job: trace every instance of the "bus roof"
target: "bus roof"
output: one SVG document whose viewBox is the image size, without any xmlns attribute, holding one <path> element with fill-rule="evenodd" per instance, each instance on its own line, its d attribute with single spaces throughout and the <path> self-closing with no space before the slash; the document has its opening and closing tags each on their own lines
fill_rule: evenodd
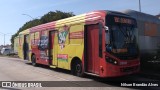
<svg viewBox="0 0 160 90">
<path fill-rule="evenodd" d="M 109 15 L 115 15 L 127 17 L 132 17 L 130 15 L 122 13 L 123 12 L 114 11 L 106 10 L 108 16 Z"/>
<path fill-rule="evenodd" d="M 35 32 L 45 30 L 53 30 L 57 28 L 62 26 L 76 24 L 81 23 L 85 23 L 92 22 L 96 20 L 99 20 L 106 16 L 106 14 L 109 15 L 118 15 L 132 18 L 128 15 L 124 14 L 120 12 L 105 10 L 96 10 L 98 11 L 94 11 L 87 13 L 71 17 L 59 20 L 50 22 L 48 23 L 43 24 L 30 28 L 29 31 L 27 31 L 28 34 L 30 30 L 30 32 Z M 25 32 L 21 32 L 20 34 L 27 33 Z"/>
<path fill-rule="evenodd" d="M 61 26 L 73 24 L 80 23 L 85 23 L 87 21 L 92 21 L 97 19 L 101 19 L 100 18 L 103 14 L 104 16 L 106 12 L 101 10 L 102 11 L 98 10 L 100 11 L 95 11 L 79 15 L 63 19 L 51 22 L 44 24 L 39 25 L 31 28 L 31 30 L 30 28 L 31 32 L 34 32 L 44 30 L 54 29 Z"/>
<path fill-rule="evenodd" d="M 29 34 L 30 30 L 28 29 L 25 30 L 19 33 L 19 35 L 24 34 L 22 35 L 26 34 Z"/>
</svg>

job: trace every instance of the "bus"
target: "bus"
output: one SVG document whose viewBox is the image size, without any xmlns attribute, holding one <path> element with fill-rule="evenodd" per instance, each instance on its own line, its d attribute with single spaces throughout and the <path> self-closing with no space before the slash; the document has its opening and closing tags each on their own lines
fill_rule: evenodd
<svg viewBox="0 0 160 90">
<path fill-rule="evenodd" d="M 155 16 L 151 15 L 145 13 L 132 10 L 125 10 L 120 12 L 127 14 L 131 16 L 137 20 L 137 26 L 138 28 L 137 33 L 138 45 L 140 52 L 140 56 L 141 70 L 153 71 L 155 72 L 157 71 L 159 67 L 159 63 L 156 61 L 160 60 L 160 19 Z"/>
<path fill-rule="evenodd" d="M 139 53 L 136 36 L 137 25 L 136 20 L 128 15 L 119 12 L 103 10 L 98 10 L 100 11 L 95 11 L 79 15 L 64 19 L 51 22 L 44 24 L 39 25 L 28 29 L 27 33 L 20 33 L 20 48 L 25 48 L 23 46 L 28 46 L 27 50 L 21 49 L 19 53 L 21 52 L 21 58 L 23 55 L 23 59 L 27 59 L 35 66 L 38 64 L 48 65 L 52 68 L 60 68 L 70 70 L 72 74 L 78 76 L 82 76 L 86 74 L 92 75 L 104 78 L 107 77 L 114 77 L 127 75 L 140 72 L 140 66 Z M 27 43 L 27 45 L 22 44 Z M 28 56 L 28 58 L 25 57 Z"/>
<path fill-rule="evenodd" d="M 159 57 L 160 47 L 160 19 L 159 19 L 156 17 L 155 16 L 140 12 L 132 10 L 125 10 L 120 12 L 127 14 L 131 16 L 137 20 L 137 27 L 138 25 L 137 35 L 138 43 L 141 57 L 144 58 L 142 57 L 146 57 L 146 55 L 153 56 L 150 58 L 152 58 L 156 57 L 154 56 Z M 145 46 L 144 44 L 145 42 Z"/>
</svg>

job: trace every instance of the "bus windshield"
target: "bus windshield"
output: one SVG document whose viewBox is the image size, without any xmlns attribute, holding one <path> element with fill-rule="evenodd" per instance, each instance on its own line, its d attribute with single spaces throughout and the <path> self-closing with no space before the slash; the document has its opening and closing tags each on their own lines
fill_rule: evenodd
<svg viewBox="0 0 160 90">
<path fill-rule="evenodd" d="M 112 35 L 113 41 L 112 39 L 115 49 L 119 49 L 126 48 L 128 44 L 135 43 L 136 43 L 135 39 L 136 39 L 134 32 L 134 30 L 135 28 L 123 26 L 122 27 L 118 26 L 112 26 L 111 30 L 112 28 Z"/>
<path fill-rule="evenodd" d="M 109 27 L 111 28 L 110 29 L 109 33 L 111 34 L 108 35 L 106 31 L 106 39 L 107 41 L 109 36 L 110 37 L 110 44 L 107 44 L 106 42 L 106 50 L 111 53 L 117 55 L 115 56 L 119 56 L 119 58 L 122 57 L 126 57 L 126 56 L 131 57 L 135 56 L 134 57 L 138 55 L 138 50 L 136 42 L 136 37 L 135 35 L 136 27 L 132 26 L 122 25 L 113 25 Z"/>
</svg>

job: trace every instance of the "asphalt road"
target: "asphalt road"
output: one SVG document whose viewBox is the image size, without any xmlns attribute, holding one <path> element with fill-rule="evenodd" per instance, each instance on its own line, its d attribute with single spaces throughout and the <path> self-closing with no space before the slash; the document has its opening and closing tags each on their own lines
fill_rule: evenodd
<svg viewBox="0 0 160 90">
<path fill-rule="evenodd" d="M 87 75 L 84 77 L 83 78 L 81 77 L 74 76 L 69 73 L 71 72 L 66 70 L 60 69 L 53 69 L 46 66 L 40 65 L 37 67 L 32 66 L 31 64 L 26 61 L 16 58 L 14 58 L 0 57 L 0 81 L 23 81 L 21 82 L 27 81 L 29 82 L 34 81 L 38 82 L 45 81 L 56 81 L 54 82 L 44 82 L 45 84 L 48 83 L 60 86 L 58 87 L 51 87 L 33 88 L 21 88 L 13 87 L 15 88 L 4 87 L 0 87 L 0 89 L 9 90 L 13 89 L 16 90 L 26 90 L 30 89 L 35 90 L 55 90 L 53 89 L 60 90 L 85 90 L 83 89 L 92 90 L 107 90 L 105 89 L 114 90 L 118 90 L 116 89 L 123 90 L 138 89 L 142 89 L 142 87 L 119 87 L 119 83 L 131 82 L 142 81 L 150 81 L 148 82 L 156 81 L 160 81 L 158 80 L 150 79 L 137 74 L 135 75 L 131 75 L 122 77 L 114 78 L 107 78 L 105 79 Z M 158 87 L 143 87 L 143 89 L 155 89 L 159 90 L 160 88 Z M 116 83 L 117 81 L 118 83 Z"/>
</svg>

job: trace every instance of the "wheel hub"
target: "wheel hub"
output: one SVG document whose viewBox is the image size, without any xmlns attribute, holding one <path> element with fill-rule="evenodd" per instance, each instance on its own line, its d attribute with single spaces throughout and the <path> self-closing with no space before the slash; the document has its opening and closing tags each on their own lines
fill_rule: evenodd
<svg viewBox="0 0 160 90">
<path fill-rule="evenodd" d="M 81 72 L 81 65 L 79 64 L 76 65 L 76 70 L 77 72 Z"/>
</svg>

